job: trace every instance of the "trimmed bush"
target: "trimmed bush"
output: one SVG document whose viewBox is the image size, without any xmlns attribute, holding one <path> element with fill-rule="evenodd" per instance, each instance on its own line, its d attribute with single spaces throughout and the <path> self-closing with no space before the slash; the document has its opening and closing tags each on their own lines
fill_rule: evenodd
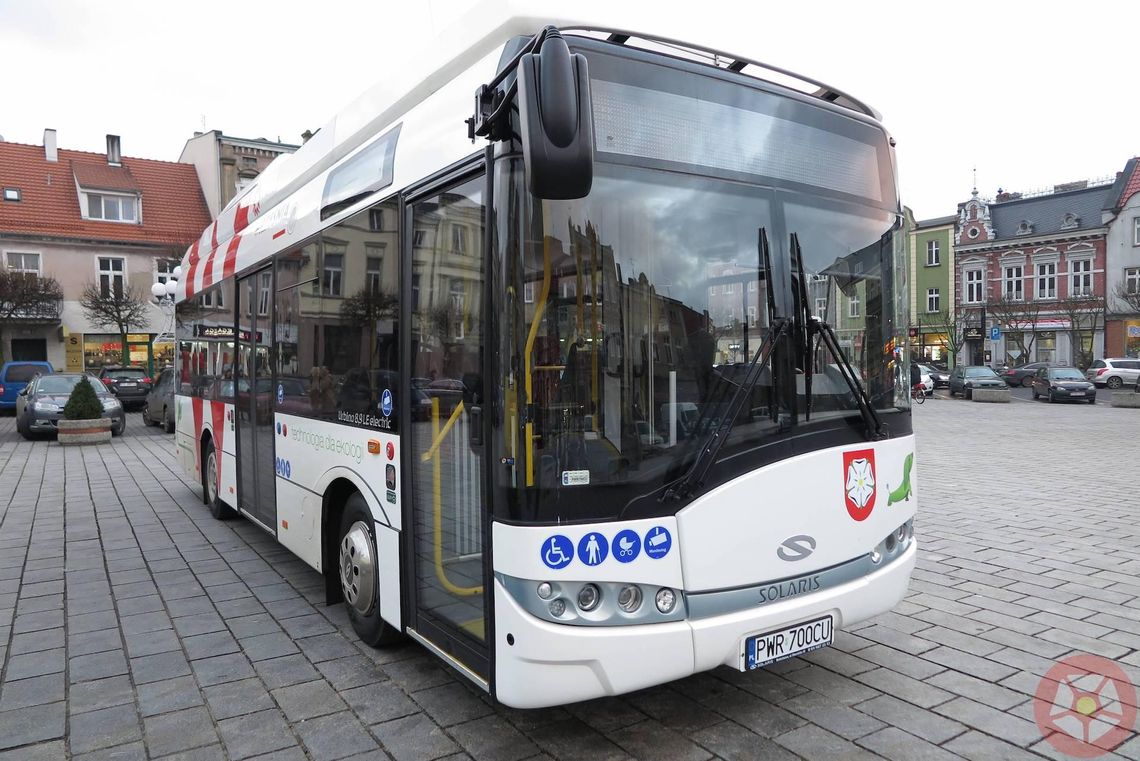
<svg viewBox="0 0 1140 761">
<path fill-rule="evenodd" d="M 69 420 L 90 420 L 103 418 L 103 410 L 102 405 L 88 377 L 84 376 L 74 388 L 63 411 L 63 418 Z"/>
</svg>

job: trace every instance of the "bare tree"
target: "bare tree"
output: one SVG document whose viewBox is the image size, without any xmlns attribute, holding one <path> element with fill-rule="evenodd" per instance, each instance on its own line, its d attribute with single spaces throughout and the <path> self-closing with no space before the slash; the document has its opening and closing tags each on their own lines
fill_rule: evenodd
<svg viewBox="0 0 1140 761">
<path fill-rule="evenodd" d="M 1120 283 L 1117 287 L 1113 294 L 1116 299 L 1126 305 L 1126 308 L 1134 312 L 1140 312 L 1140 290 L 1129 291 L 1124 283 Z"/>
<path fill-rule="evenodd" d="M 133 327 L 144 327 L 149 322 L 149 294 L 144 296 L 134 286 L 114 287 L 104 291 L 98 283 L 90 282 L 85 287 L 80 300 L 80 305 L 88 321 L 97 326 L 107 328 L 114 328 L 119 332 L 121 341 L 121 364 L 129 364 L 129 352 L 127 346 L 127 335 Z"/>
<path fill-rule="evenodd" d="M 988 313 L 997 320 L 1005 333 L 1007 346 L 1011 341 L 1018 353 L 1015 363 L 1019 365 L 1027 364 L 1036 338 L 1035 328 L 1042 310 L 1042 303 L 1035 300 L 1018 300 L 1003 296 L 999 299 L 990 301 L 987 305 Z"/>
<path fill-rule="evenodd" d="M 63 294 L 61 287 L 55 279 L 7 269 L 0 269 L 0 360 L 4 360 L 4 328 L 18 322 L 54 323 L 59 321 L 61 315 Z"/>
<path fill-rule="evenodd" d="M 384 319 L 392 319 L 397 316 L 399 301 L 395 295 L 379 292 L 366 287 L 342 302 L 340 309 L 341 316 L 349 326 L 362 326 L 369 341 L 368 367 L 372 367 L 376 346 L 375 334 L 377 321 Z"/>
<path fill-rule="evenodd" d="M 960 306 L 955 305 L 952 307 L 944 308 L 937 312 L 920 315 L 918 320 L 920 329 L 925 328 L 928 333 L 932 332 L 943 337 L 940 341 L 944 350 L 954 358 L 954 365 L 959 364 L 959 354 L 966 341 L 966 332 L 969 325 L 967 311 Z"/>
<path fill-rule="evenodd" d="M 1071 347 L 1071 363 L 1083 370 L 1092 364 L 1094 357 L 1094 338 L 1099 323 L 1103 327 L 1103 317 L 1105 310 L 1105 298 L 1090 295 L 1088 296 L 1071 296 L 1058 302 L 1057 310 L 1063 314 L 1069 323 L 1069 331 Z"/>
</svg>

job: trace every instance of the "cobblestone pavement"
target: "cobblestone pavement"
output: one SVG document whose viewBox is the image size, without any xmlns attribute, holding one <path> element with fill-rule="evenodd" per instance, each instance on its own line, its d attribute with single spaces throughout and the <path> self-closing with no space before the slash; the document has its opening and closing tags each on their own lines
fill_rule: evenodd
<svg viewBox="0 0 1140 761">
<path fill-rule="evenodd" d="M 321 605 L 321 578 L 245 520 L 214 522 L 171 456 L 171 439 L 132 415 L 126 436 L 104 446 L 62 449 L 53 442 L 26 443 L 16 436 L 11 416 L 0 420 L 0 761 L 78 758 L 297 759 L 372 758 L 741 759 L 1013 759 L 1062 756 L 1044 741 L 1034 722 L 1032 697 L 1043 675 L 1060 657 L 1079 652 L 1109 657 L 1140 685 L 1140 508 L 1134 498 L 1139 410 L 1019 403 L 988 405 L 935 398 L 917 409 L 920 562 L 908 598 L 896 610 L 838 635 L 835 646 L 759 673 L 743 674 L 724 669 L 633 694 L 555 709 L 520 711 L 496 707 L 414 643 L 382 651 L 356 645 L 341 608 Z M 1108 758 L 1140 759 L 1140 740 L 1133 736 Z"/>
</svg>

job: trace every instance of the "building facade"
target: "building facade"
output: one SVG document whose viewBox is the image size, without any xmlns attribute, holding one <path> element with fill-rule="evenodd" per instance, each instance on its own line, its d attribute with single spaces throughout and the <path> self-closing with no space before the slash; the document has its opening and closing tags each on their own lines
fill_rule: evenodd
<svg viewBox="0 0 1140 761">
<path fill-rule="evenodd" d="M 1106 333 L 1104 352 L 1107 357 L 1140 357 L 1140 157 L 1128 161 L 1109 193 L 1102 217 L 1108 229 L 1106 247 L 1106 292 L 1107 296 Z"/>
<path fill-rule="evenodd" d="M 1051 192 L 1028 195 L 1001 192 L 994 201 L 981 198 L 975 188 L 970 199 L 960 204 L 955 227 L 955 318 L 963 338 L 963 355 L 967 363 L 1018 366 L 1039 360 L 1087 367 L 1095 356 L 1102 356 L 1104 343 L 1106 227 L 1100 216 L 1111 185 L 1085 181 L 1055 186 Z"/>
<path fill-rule="evenodd" d="M 119 137 L 107 135 L 107 154 L 58 149 L 55 130 L 45 130 L 43 146 L 0 142 L 0 265 L 29 277 L 53 277 L 62 288 L 63 298 L 56 320 L 15 321 L 5 326 L 3 356 L 50 361 L 58 370 L 92 369 L 121 360 L 122 340 L 118 328 L 91 322 L 79 304 L 85 290 L 91 286 L 103 297 L 135 293 L 145 304 L 145 319 L 129 326 L 127 342 L 130 362 L 151 365 L 171 358 L 173 346 L 159 347 L 157 356 L 151 339 L 166 328 L 167 319 L 150 294 L 151 285 L 169 278 L 185 249 L 211 221 L 192 165 L 121 156 Z"/>
<path fill-rule="evenodd" d="M 263 138 L 249 139 L 225 135 L 219 129 L 206 132 L 197 132 L 187 141 L 178 161 L 194 165 L 211 217 L 215 218 L 238 193 L 246 187 L 280 155 L 294 152 L 301 146 L 267 140 Z"/>
<path fill-rule="evenodd" d="M 957 216 L 952 216 L 916 221 L 909 234 L 908 257 L 910 274 L 909 289 L 911 324 L 911 343 L 914 354 L 930 362 L 953 364 L 955 353 L 961 348 L 954 333 L 954 233 Z"/>
</svg>

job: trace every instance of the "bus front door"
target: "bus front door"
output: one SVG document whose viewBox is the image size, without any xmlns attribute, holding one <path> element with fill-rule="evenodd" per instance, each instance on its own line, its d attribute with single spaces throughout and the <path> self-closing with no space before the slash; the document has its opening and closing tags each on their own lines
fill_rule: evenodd
<svg viewBox="0 0 1140 761">
<path fill-rule="evenodd" d="M 412 631 L 486 685 L 489 668 L 484 556 L 485 507 L 482 436 L 484 313 L 483 296 L 486 261 L 483 251 L 485 177 L 481 176 L 433 190 L 409 204 L 409 227 L 413 232 L 409 302 L 412 306 L 410 361 L 412 412 L 408 474 L 411 478 L 411 525 L 407 572 L 414 578 Z"/>
<path fill-rule="evenodd" d="M 237 289 L 238 304 L 237 359 L 235 366 L 235 410 L 238 452 L 238 502 L 243 511 L 275 533 L 276 515 L 275 496 L 273 382 L 270 356 L 273 337 L 271 319 L 273 287 L 273 270 L 269 267 L 241 279 Z"/>
</svg>

